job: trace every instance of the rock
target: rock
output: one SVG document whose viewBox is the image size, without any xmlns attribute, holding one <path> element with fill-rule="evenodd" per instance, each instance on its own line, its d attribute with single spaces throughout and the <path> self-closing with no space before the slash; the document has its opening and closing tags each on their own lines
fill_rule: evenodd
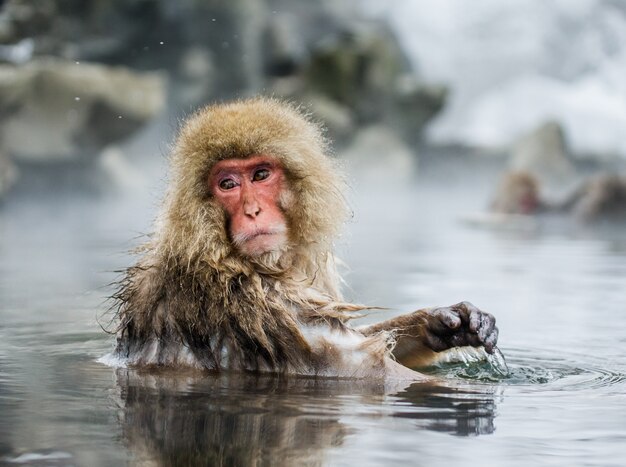
<svg viewBox="0 0 626 467">
<path fill-rule="evenodd" d="M 360 122 L 376 121 L 382 110 L 387 108 L 389 104 L 390 90 L 394 89 L 397 76 L 408 69 L 408 64 L 394 36 L 384 24 L 364 22 L 354 25 L 326 38 L 313 48 L 309 63 L 305 70 L 305 79 L 312 89 L 354 109 Z"/>
<path fill-rule="evenodd" d="M 335 17 L 335 22 L 326 27 L 335 27 L 322 37 L 304 44 L 308 47 L 308 56 L 302 57 L 300 44 L 280 56 L 289 57 L 290 66 L 282 66 L 281 76 L 270 76 L 266 88 L 273 94 L 304 102 L 320 103 L 322 118 L 329 127 L 331 137 L 338 138 L 340 145 L 346 142 L 359 125 L 376 125 L 383 122 L 397 129 L 399 134 L 412 143 L 419 139 L 423 128 L 442 108 L 447 99 L 447 90 L 444 86 L 424 82 L 415 75 L 393 32 L 385 22 L 354 18 L 341 20 Z M 285 46 L 293 42 L 285 32 L 279 42 Z M 326 117 L 338 117 L 341 113 L 341 118 L 334 119 Z"/>
<path fill-rule="evenodd" d="M 513 170 L 529 172 L 538 178 L 543 191 L 556 192 L 568 189 L 576 180 L 576 173 L 567 146 L 563 130 L 559 123 L 554 121 L 548 121 L 521 138 L 514 144 L 509 165 Z"/>
<path fill-rule="evenodd" d="M 263 34 L 263 45 L 261 50 L 263 57 L 263 70 L 266 75 L 274 77 L 280 77 L 289 76 L 295 74 L 297 70 L 302 69 L 307 54 L 306 49 L 302 35 L 298 31 L 298 21 L 294 14 L 289 12 L 280 12 L 270 18 Z"/>
<path fill-rule="evenodd" d="M 114 63 L 124 63 L 123 58 L 133 54 L 138 55 L 136 50 L 154 42 L 152 35 L 158 32 L 162 35 L 172 28 L 161 27 L 161 6 L 155 1 L 129 2 L 125 0 L 115 0 L 88 2 L 49 0 L 6 0 L 0 11 L 0 43 L 13 44 L 23 39 L 29 38 L 34 41 L 35 56 L 53 55 L 80 61 L 106 61 Z"/>
<path fill-rule="evenodd" d="M 160 0 L 163 11 L 177 12 L 178 17 L 170 16 L 170 21 L 174 21 L 179 32 L 179 47 L 195 47 L 199 45 L 206 47 L 210 51 L 212 64 L 217 72 L 212 79 L 215 91 L 212 97 L 229 98 L 236 96 L 240 97 L 245 92 L 258 92 L 262 86 L 262 31 L 266 20 L 267 6 L 265 0 L 233 0 L 226 2 L 187 1 L 183 6 Z M 159 59 L 157 54 L 154 58 Z"/>
<path fill-rule="evenodd" d="M 165 105 L 166 91 L 166 81 L 160 73 L 135 73 L 123 68 L 50 59 L 38 59 L 20 67 L 0 66 L 0 147 L 18 162 L 47 163 L 58 161 L 84 160 L 96 156 L 103 147 L 127 138 L 161 111 Z"/>
<path fill-rule="evenodd" d="M 22 64 L 27 62 L 32 59 L 34 51 L 34 41 L 29 38 L 22 40 L 15 44 L 9 45 L 0 45 L 0 63 Z"/>
<path fill-rule="evenodd" d="M 303 97 L 300 101 L 309 107 L 314 117 L 322 122 L 327 130 L 328 136 L 335 146 L 342 146 L 352 136 L 356 128 L 355 122 L 350 109 L 324 96 L 315 94 L 310 94 Z"/>
<path fill-rule="evenodd" d="M 41 0 L 36 2 L 20 0 L 8 0 L 5 2 L 0 2 L 0 43 L 12 43 L 28 37 L 32 37 L 50 29 L 57 12 L 57 7 L 54 0 Z"/>
<path fill-rule="evenodd" d="M 449 91 L 444 85 L 429 83 L 420 80 L 413 74 L 406 73 L 398 78 L 393 97 L 395 110 L 392 114 L 394 125 L 401 130 L 409 141 L 415 141 L 419 139 L 425 125 L 443 109 Z"/>
<path fill-rule="evenodd" d="M 62 57 L 69 61 L 121 64 L 139 70 L 165 69 L 170 72 L 170 104 L 186 110 L 216 99 L 225 99 L 270 92 L 278 86 L 292 91 L 278 94 L 300 101 L 317 95 L 350 112 L 350 121 L 362 124 L 371 124 L 390 119 L 396 110 L 403 115 L 396 121 L 410 125 L 404 133 L 417 134 L 423 121 L 441 106 L 441 96 L 424 92 L 424 88 L 396 87 L 400 76 L 412 72 L 408 60 L 391 28 L 385 20 L 366 18 L 358 1 L 334 2 L 326 0 L 232 0 L 228 2 L 203 2 L 192 0 L 175 3 L 164 0 L 140 1 L 114 0 L 91 2 L 0 0 L 0 62 L 20 64 L 46 56 Z M 283 78 L 295 78 L 287 83 Z"/>
<path fill-rule="evenodd" d="M 98 166 L 106 177 L 107 181 L 114 184 L 116 188 L 122 189 L 127 191 L 135 189 L 138 187 L 145 187 L 145 178 L 144 174 L 129 162 L 122 149 L 116 145 L 112 145 L 105 148 L 98 159 Z"/>
<path fill-rule="evenodd" d="M 15 181 L 17 174 L 16 170 L 14 166 L 6 156 L 0 151 L 0 200 L 5 193 L 9 190 Z"/>
<path fill-rule="evenodd" d="M 216 75 L 216 69 L 211 52 L 207 49 L 199 47 L 190 47 L 181 57 L 179 64 L 179 82 L 176 88 L 176 102 L 181 106 L 185 108 L 192 107 L 209 100 L 214 93 L 215 89 L 214 83 Z"/>
<path fill-rule="evenodd" d="M 394 183 L 401 181 L 407 183 L 413 180 L 417 170 L 417 164 L 418 158 L 416 152 L 411 149 L 395 131 L 384 125 L 372 125 L 361 130 L 357 133 L 351 145 L 339 153 L 340 158 L 349 166 L 349 172 L 359 179 L 368 181 L 372 180 L 378 182 L 380 178 L 389 175 L 393 176 Z"/>
</svg>

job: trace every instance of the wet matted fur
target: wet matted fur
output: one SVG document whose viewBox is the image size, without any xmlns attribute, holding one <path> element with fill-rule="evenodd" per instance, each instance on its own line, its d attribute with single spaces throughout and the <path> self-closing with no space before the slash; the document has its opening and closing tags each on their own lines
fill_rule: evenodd
<svg viewBox="0 0 626 467">
<path fill-rule="evenodd" d="M 330 328 L 357 338 L 353 351 L 363 355 L 369 369 L 352 368 L 349 373 L 383 371 L 390 336 L 383 335 L 366 338 L 344 325 L 352 313 L 365 307 L 342 302 L 332 243 L 349 213 L 344 196 L 344 181 L 335 161 L 328 155 L 329 150 L 319 125 L 300 109 L 290 104 L 269 98 L 253 98 L 204 108 L 189 118 L 183 125 L 173 149 L 170 161 L 170 184 L 151 239 L 141 250 L 143 255 L 135 266 L 128 269 L 114 297 L 119 321 L 116 354 L 134 365 L 192 365 L 214 370 L 227 369 L 261 371 L 284 371 L 305 374 L 333 373 L 332 367 L 349 365 L 355 356 L 343 356 L 327 339 L 310 337 L 317 327 Z M 286 250 L 253 258 L 243 256 L 231 245 L 225 212 L 210 193 L 208 181 L 210 171 L 216 162 L 230 158 L 243 158 L 258 154 L 271 155 L 279 160 L 286 175 L 288 190 L 278 201 L 288 221 L 289 233 Z"/>
</svg>

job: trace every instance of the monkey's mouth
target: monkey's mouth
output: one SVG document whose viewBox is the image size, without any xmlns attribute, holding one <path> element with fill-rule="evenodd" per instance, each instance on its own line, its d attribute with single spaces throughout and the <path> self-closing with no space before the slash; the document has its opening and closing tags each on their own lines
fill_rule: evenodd
<svg viewBox="0 0 626 467">
<path fill-rule="evenodd" d="M 270 236 L 279 234 L 281 232 L 267 231 L 258 231 L 260 232 L 256 232 L 250 236 L 247 240 L 249 241 L 263 236 Z"/>
<path fill-rule="evenodd" d="M 264 228 L 266 229 L 259 228 L 249 232 L 242 232 L 234 235 L 233 242 L 237 245 L 239 245 L 260 237 L 276 235 L 285 233 L 285 229 L 276 227 L 277 228 Z"/>
<path fill-rule="evenodd" d="M 287 229 L 281 226 L 280 227 L 262 228 L 258 228 L 248 232 L 241 232 L 233 236 L 233 242 L 236 247 L 246 252 L 257 254 L 278 249 L 284 243 L 283 239 Z"/>
</svg>

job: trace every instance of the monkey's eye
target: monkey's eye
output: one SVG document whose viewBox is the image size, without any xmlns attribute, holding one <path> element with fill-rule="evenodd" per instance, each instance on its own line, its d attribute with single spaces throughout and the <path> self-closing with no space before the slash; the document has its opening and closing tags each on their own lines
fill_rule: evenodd
<svg viewBox="0 0 626 467">
<path fill-rule="evenodd" d="M 225 190 L 229 190 L 234 188 L 238 185 L 236 183 L 233 179 L 227 178 L 219 182 L 219 185 L 220 189 Z"/>
<path fill-rule="evenodd" d="M 253 176 L 253 181 L 260 181 L 266 179 L 270 176 L 270 171 L 267 169 L 260 169 L 256 171 L 255 172 Z"/>
</svg>

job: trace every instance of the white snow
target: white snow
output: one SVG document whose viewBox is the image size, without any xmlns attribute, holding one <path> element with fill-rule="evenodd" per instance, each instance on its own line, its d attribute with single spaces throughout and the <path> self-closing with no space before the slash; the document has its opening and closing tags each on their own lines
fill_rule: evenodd
<svg viewBox="0 0 626 467">
<path fill-rule="evenodd" d="M 427 137 L 434 142 L 456 142 L 479 146 L 506 146 L 524 133 L 549 119 L 555 119 L 563 125 L 574 152 L 601 156 L 626 155 L 626 4 L 607 0 L 479 0 L 469 2 L 465 0 L 396 0 L 383 5 L 373 0 L 362 0 L 371 13 L 388 17 L 397 30 L 415 68 L 424 78 L 447 83 L 452 92 L 448 107 L 429 127 Z"/>
</svg>

